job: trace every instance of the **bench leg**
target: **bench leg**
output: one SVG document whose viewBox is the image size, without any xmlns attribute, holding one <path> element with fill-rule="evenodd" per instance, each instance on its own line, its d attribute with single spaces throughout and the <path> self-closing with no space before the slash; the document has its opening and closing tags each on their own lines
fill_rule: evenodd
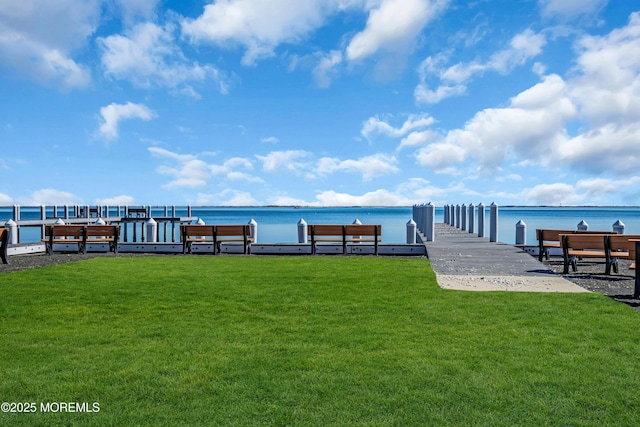
<svg viewBox="0 0 640 427">
<path fill-rule="evenodd" d="M 0 257 L 2 261 L 3 264 L 9 264 L 7 254 L 7 249 L 5 245 L 0 251 Z"/>
</svg>

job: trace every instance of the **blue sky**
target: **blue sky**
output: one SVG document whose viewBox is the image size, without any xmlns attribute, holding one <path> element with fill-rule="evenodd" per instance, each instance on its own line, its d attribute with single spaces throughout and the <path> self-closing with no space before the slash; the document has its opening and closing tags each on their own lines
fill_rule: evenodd
<svg viewBox="0 0 640 427">
<path fill-rule="evenodd" d="M 629 0 L 255 0 L 23 0 L 19 2 L 0 0 L 0 204 L 305 205 L 410 205 L 416 203 L 495 203 L 506 205 L 640 205 L 640 6 Z"/>
</svg>

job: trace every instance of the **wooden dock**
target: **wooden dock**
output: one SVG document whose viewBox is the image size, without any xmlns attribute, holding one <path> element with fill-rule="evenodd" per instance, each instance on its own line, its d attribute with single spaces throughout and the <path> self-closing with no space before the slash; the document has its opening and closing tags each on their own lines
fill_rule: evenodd
<svg viewBox="0 0 640 427">
<path fill-rule="evenodd" d="M 426 243 L 427 255 L 436 274 L 439 285 L 446 289 L 481 291 L 563 292 L 587 292 L 586 290 L 557 275 L 524 250 L 512 245 L 496 242 L 491 242 L 487 239 L 446 224 L 435 224 L 435 241 Z"/>
</svg>

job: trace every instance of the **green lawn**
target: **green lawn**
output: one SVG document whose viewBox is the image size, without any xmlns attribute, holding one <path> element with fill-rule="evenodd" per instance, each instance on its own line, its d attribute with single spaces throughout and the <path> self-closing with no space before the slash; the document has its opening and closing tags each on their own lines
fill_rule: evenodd
<svg viewBox="0 0 640 427">
<path fill-rule="evenodd" d="M 102 258 L 48 268 L 0 275 L 0 402 L 35 402 L 37 413 L 0 413 L 0 425 L 203 425 L 242 426 L 267 425 L 399 426 L 452 425 L 640 425 L 640 314 L 599 294 L 476 293 L 440 290 L 427 260 L 414 258 L 352 257 L 163 256 Z M 99 413 L 40 413 L 40 402 L 98 402 Z"/>
</svg>

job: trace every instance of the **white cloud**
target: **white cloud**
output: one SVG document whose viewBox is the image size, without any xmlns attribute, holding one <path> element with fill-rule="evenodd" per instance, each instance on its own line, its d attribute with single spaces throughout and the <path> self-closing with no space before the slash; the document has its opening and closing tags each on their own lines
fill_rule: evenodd
<svg viewBox="0 0 640 427">
<path fill-rule="evenodd" d="M 538 0 L 543 15 L 552 16 L 569 19 L 584 15 L 595 13 L 602 9 L 610 0 Z"/>
<path fill-rule="evenodd" d="M 68 205 L 83 204 L 82 200 L 73 194 L 68 192 L 50 188 L 43 189 L 33 192 L 31 196 L 26 198 L 21 198 L 16 202 L 21 205 L 31 206 L 38 205 L 44 205 L 48 206 L 53 205 Z"/>
<path fill-rule="evenodd" d="M 384 154 L 376 154 L 367 156 L 354 160 L 353 159 L 343 160 L 325 157 L 320 159 L 317 166 L 316 171 L 319 175 L 328 175 L 340 171 L 351 173 L 361 173 L 364 181 L 368 181 L 376 177 L 398 172 L 397 161 L 395 157 Z"/>
<path fill-rule="evenodd" d="M 182 24 L 183 34 L 195 41 L 207 41 L 223 46 L 243 45 L 246 49 L 241 63 L 251 66 L 261 59 L 273 56 L 273 51 L 279 44 L 295 42 L 306 36 L 310 32 L 322 25 L 326 14 L 335 9 L 335 1 L 311 0 L 222 0 L 205 6 L 203 14 L 195 19 L 183 19 Z"/>
<path fill-rule="evenodd" d="M 250 193 L 230 189 L 226 189 L 221 192 L 216 194 L 198 194 L 197 199 L 197 205 L 204 206 L 210 205 L 219 206 L 258 206 L 262 204 L 250 195 Z"/>
<path fill-rule="evenodd" d="M 516 35 L 512 38 L 508 47 L 493 54 L 486 62 L 476 61 L 468 63 L 459 63 L 444 69 L 442 64 L 447 60 L 447 56 L 443 54 L 432 57 L 427 57 L 421 64 L 418 69 L 420 81 L 414 92 L 414 97 L 419 104 L 435 104 L 447 98 L 461 95 L 466 93 L 466 84 L 474 75 L 481 74 L 487 71 L 493 71 L 502 74 L 507 74 L 515 68 L 524 64 L 541 53 L 546 41 L 544 35 L 534 33 L 530 28 Z M 433 75 L 438 81 L 436 90 L 431 89 L 428 81 Z"/>
<path fill-rule="evenodd" d="M 9 206 L 14 204 L 13 199 L 9 196 L 5 194 L 1 193 L 0 194 L 0 206 Z"/>
<path fill-rule="evenodd" d="M 152 20 L 155 14 L 155 11 L 161 0 L 114 0 L 119 7 L 124 21 L 129 25 L 138 20 Z"/>
<path fill-rule="evenodd" d="M 623 200 L 626 198 L 636 203 L 635 197 L 637 197 L 638 189 L 640 186 L 640 176 L 637 175 L 622 179 L 594 178 L 589 178 L 578 181 L 576 185 L 576 189 L 584 191 L 587 199 L 593 202 L 606 201 L 613 195 L 621 195 Z"/>
<path fill-rule="evenodd" d="M 117 206 L 127 206 L 134 205 L 135 201 L 132 196 L 124 195 L 120 195 L 114 197 L 108 198 L 96 199 L 94 203 L 98 205 Z"/>
<path fill-rule="evenodd" d="M 346 49 L 346 54 L 349 60 L 354 61 L 363 59 L 382 51 L 386 53 L 395 53 L 399 51 L 405 51 L 410 48 L 417 36 L 430 21 L 448 5 L 448 0 L 382 0 L 379 6 L 370 11 L 365 29 L 354 36 Z"/>
<path fill-rule="evenodd" d="M 75 61 L 72 56 L 79 49 L 85 47 L 90 37 L 96 30 L 100 16 L 100 2 L 96 0 L 61 0 L 52 2 L 47 0 L 32 0 L 15 2 L 4 1 L 0 6 L 0 64 L 21 74 L 45 84 L 56 85 L 63 89 L 69 89 L 86 87 L 91 81 L 90 71 L 87 67 Z"/>
<path fill-rule="evenodd" d="M 333 51 L 322 55 L 317 65 L 312 72 L 317 86 L 321 88 L 327 88 L 331 84 L 332 78 L 337 74 L 336 68 L 343 62 L 343 56 L 341 51 Z"/>
<path fill-rule="evenodd" d="M 278 143 L 279 141 L 280 140 L 276 137 L 272 136 L 268 137 L 261 138 L 260 142 L 265 143 Z"/>
<path fill-rule="evenodd" d="M 148 22 L 134 26 L 123 35 L 114 35 L 98 39 L 99 44 L 102 50 L 102 63 L 106 74 L 119 79 L 129 80 L 135 85 L 142 87 L 159 86 L 173 88 L 179 87 L 181 93 L 197 98 L 200 97 L 192 86 L 188 84 L 192 82 L 202 82 L 210 78 L 216 82 L 221 93 L 227 93 L 229 84 L 218 69 L 210 65 L 201 65 L 196 62 L 189 63 L 182 52 L 175 43 L 173 33 L 174 29 L 170 24 L 164 27 Z"/>
<path fill-rule="evenodd" d="M 110 139 L 118 138 L 118 126 L 122 120 L 137 119 L 148 121 L 157 117 L 158 115 L 143 104 L 136 104 L 129 102 L 126 104 L 119 104 L 113 103 L 100 109 L 100 114 L 102 118 L 103 122 L 99 129 L 100 134 L 104 137 Z"/>
<path fill-rule="evenodd" d="M 418 159 L 421 164 L 442 172 L 458 171 L 457 166 L 470 159 L 477 161 L 481 173 L 493 173 L 497 167 L 507 159 L 523 158 L 544 163 L 552 161 L 557 150 L 566 139 L 564 126 L 567 121 L 577 116 L 576 108 L 567 96 L 566 83 L 557 75 L 546 76 L 540 83 L 512 98 L 510 108 L 486 109 L 477 113 L 463 128 L 449 131 L 444 138 L 429 145 L 419 151 Z"/>
<path fill-rule="evenodd" d="M 211 176 L 211 169 L 209 165 L 195 156 L 178 154 L 158 147 L 149 147 L 148 150 L 154 157 L 163 158 L 171 161 L 167 164 L 163 164 L 157 168 L 157 172 L 163 175 L 167 175 L 174 178 L 168 183 L 161 186 L 166 189 L 183 188 L 196 188 L 206 186 Z"/>
<path fill-rule="evenodd" d="M 265 156 L 257 155 L 255 156 L 262 162 L 264 171 L 271 172 L 282 170 L 286 170 L 297 173 L 308 167 L 308 162 L 301 160 L 309 157 L 311 153 L 303 150 L 288 150 L 286 151 L 273 151 Z"/>
<path fill-rule="evenodd" d="M 427 114 L 420 114 L 416 115 L 409 115 L 405 122 L 398 128 L 394 127 L 387 122 L 377 117 L 371 117 L 364 123 L 361 132 L 362 136 L 370 140 L 373 135 L 378 134 L 394 138 L 398 138 L 404 136 L 408 133 L 417 129 L 423 129 L 435 123 L 435 119 Z"/>
<path fill-rule="evenodd" d="M 198 188 L 205 187 L 212 178 L 214 176 L 222 175 L 227 181 L 243 181 L 253 183 L 265 183 L 262 179 L 246 172 L 253 169 L 253 164 L 249 159 L 236 157 L 227 159 L 221 164 L 211 164 L 199 159 L 198 155 L 186 154 L 180 154 L 158 147 L 149 147 L 148 150 L 154 157 L 164 159 L 165 163 L 159 166 L 156 170 L 160 174 L 169 176 L 174 179 L 161 187 L 166 189 L 185 188 Z M 209 153 L 203 153 L 201 155 L 211 154 Z"/>
<path fill-rule="evenodd" d="M 533 205 L 568 205 L 577 204 L 583 200 L 583 198 L 577 194 L 573 186 L 562 183 L 556 183 L 554 184 L 544 184 L 538 185 L 530 189 L 524 191 L 522 196 Z"/>
</svg>

